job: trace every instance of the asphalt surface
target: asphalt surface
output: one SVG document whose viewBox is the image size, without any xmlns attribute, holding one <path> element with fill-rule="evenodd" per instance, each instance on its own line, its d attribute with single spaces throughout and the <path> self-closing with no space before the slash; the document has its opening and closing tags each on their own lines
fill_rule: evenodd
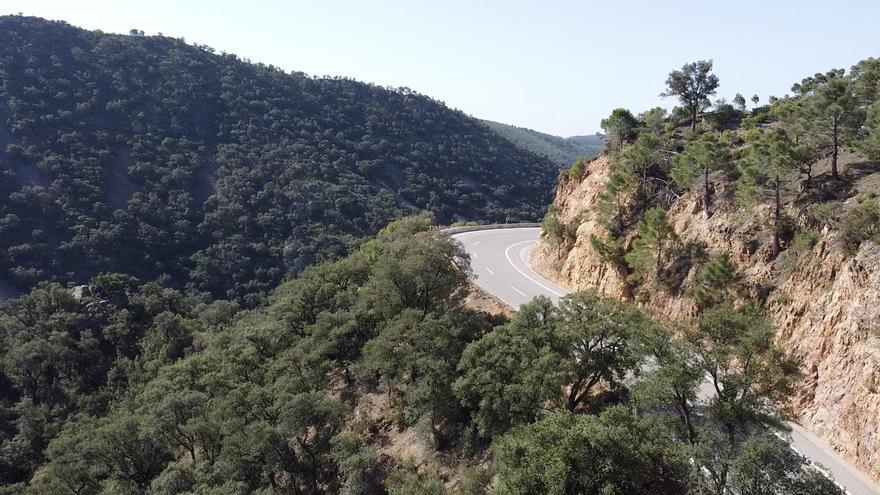
<svg viewBox="0 0 880 495">
<path fill-rule="evenodd" d="M 555 302 L 570 291 L 543 278 L 531 269 L 528 260 L 540 232 L 540 228 L 508 228 L 467 232 L 450 236 L 462 244 L 471 257 L 471 263 L 477 285 L 515 309 L 538 296 L 546 296 Z M 828 474 L 851 495 L 880 495 L 880 486 L 874 483 L 863 473 L 843 459 L 814 435 L 795 424 L 789 424 L 792 428 L 791 436 L 793 449 L 803 455 Z"/>
</svg>

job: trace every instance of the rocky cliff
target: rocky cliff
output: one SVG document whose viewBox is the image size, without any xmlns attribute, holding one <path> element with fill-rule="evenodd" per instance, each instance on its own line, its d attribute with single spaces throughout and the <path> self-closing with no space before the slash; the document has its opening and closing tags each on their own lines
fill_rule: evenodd
<svg viewBox="0 0 880 495">
<path fill-rule="evenodd" d="M 544 235 L 533 254 L 533 266 L 547 277 L 573 289 L 594 289 L 609 296 L 631 299 L 653 311 L 659 318 L 684 319 L 694 314 L 696 308 L 686 289 L 700 268 L 701 261 L 714 253 L 728 252 L 742 275 L 743 296 L 763 301 L 778 330 L 778 341 L 790 355 L 800 360 L 804 374 L 794 404 L 800 422 L 876 479 L 880 481 L 880 245 L 865 241 L 854 256 L 845 256 L 834 224 L 814 225 L 819 237 L 812 247 L 796 253 L 792 248 L 774 257 L 767 221 L 770 214 L 770 204 L 744 208 L 733 200 L 733 184 L 715 180 L 713 215 L 706 219 L 699 194 L 687 193 L 674 201 L 667 214 L 678 236 L 678 244 L 690 259 L 680 263 L 680 284 L 656 284 L 633 292 L 626 279 L 626 268 L 602 261 L 590 244 L 590 236 L 606 234 L 592 212 L 609 174 L 610 158 L 606 154 L 590 162 L 581 178 L 564 180 L 558 185 L 554 206 L 561 222 L 580 222 L 574 242 L 562 249 Z M 845 211 L 880 184 L 880 168 L 853 170 L 845 191 L 838 193 L 840 211 Z M 785 212 L 803 227 L 807 203 L 797 191 L 789 191 L 785 199 Z"/>
</svg>

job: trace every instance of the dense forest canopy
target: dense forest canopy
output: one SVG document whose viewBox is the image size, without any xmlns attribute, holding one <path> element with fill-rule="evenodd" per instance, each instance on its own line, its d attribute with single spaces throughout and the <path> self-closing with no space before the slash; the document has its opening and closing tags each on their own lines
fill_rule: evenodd
<svg viewBox="0 0 880 495">
<path fill-rule="evenodd" d="M 37 18 L 10 16 L 0 18 L 0 294 L 30 288 L 40 281 L 83 282 L 102 272 L 124 272 L 148 281 L 161 278 L 176 286 L 246 300 L 318 260 L 342 256 L 359 238 L 375 232 L 393 218 L 425 209 L 440 221 L 536 219 L 549 201 L 557 166 L 546 159 L 522 150 L 462 113 L 407 89 L 388 89 L 339 78 L 314 78 L 246 61 L 168 37 L 96 33 Z"/>
</svg>

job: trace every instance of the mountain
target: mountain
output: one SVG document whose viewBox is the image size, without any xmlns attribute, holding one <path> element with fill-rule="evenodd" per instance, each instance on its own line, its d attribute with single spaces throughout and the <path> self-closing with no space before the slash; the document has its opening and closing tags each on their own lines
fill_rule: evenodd
<svg viewBox="0 0 880 495">
<path fill-rule="evenodd" d="M 464 220 L 537 219 L 550 199 L 557 167 L 547 159 L 520 149 L 468 116 L 407 88 L 389 89 L 341 78 L 316 78 L 242 60 L 234 55 L 214 53 L 213 49 L 162 36 L 104 34 L 32 17 L 0 17 L 0 284 L 4 293 L 27 289 L 44 280 L 79 284 L 100 273 L 116 272 L 240 300 L 254 297 L 315 261 L 337 257 L 394 218 L 427 209 L 442 223 Z"/>
<path fill-rule="evenodd" d="M 600 135 L 574 136 L 566 138 L 539 132 L 529 129 L 486 120 L 482 120 L 484 124 L 501 136 L 520 147 L 533 153 L 545 156 L 560 166 L 570 165 L 578 159 L 599 154 L 604 146 L 604 137 Z"/>
</svg>

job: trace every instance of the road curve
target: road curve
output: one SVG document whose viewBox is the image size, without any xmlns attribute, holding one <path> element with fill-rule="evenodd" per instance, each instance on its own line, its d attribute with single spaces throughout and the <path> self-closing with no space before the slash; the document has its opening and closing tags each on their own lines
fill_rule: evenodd
<svg viewBox="0 0 880 495">
<path fill-rule="evenodd" d="M 570 291 L 543 278 L 529 267 L 529 256 L 537 241 L 541 228 L 507 228 L 466 232 L 450 236 L 462 244 L 471 257 L 471 263 L 477 285 L 515 309 L 539 295 L 547 296 L 555 302 Z M 797 425 L 791 424 L 792 430 L 791 435 L 793 448 L 826 471 L 841 486 L 851 495 L 880 495 L 880 486 L 874 483 L 863 473 L 847 462 L 815 436 Z"/>
</svg>

